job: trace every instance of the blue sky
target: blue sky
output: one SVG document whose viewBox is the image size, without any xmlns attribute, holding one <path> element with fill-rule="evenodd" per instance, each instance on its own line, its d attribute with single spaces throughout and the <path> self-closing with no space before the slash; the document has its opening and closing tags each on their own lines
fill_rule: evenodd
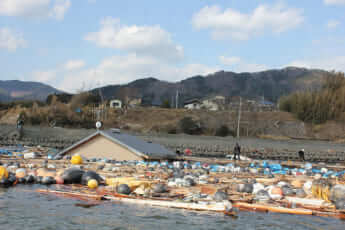
<svg viewBox="0 0 345 230">
<path fill-rule="evenodd" d="M 294 66 L 332 70 L 345 71 L 345 0 L 190 0 L 186 1 L 138 0 L 0 0 L 0 54 L 1 80 L 17 79 L 31 81 L 40 81 L 70 92 L 110 84 L 123 84 L 139 78 L 152 77 L 169 81 L 176 81 L 200 74 L 205 75 L 221 70 L 240 72 L 253 72 L 267 69 Z"/>
</svg>

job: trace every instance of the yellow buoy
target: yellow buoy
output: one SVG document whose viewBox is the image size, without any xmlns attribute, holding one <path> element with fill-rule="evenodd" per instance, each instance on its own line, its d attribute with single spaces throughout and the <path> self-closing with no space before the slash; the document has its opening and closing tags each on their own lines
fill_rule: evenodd
<svg viewBox="0 0 345 230">
<path fill-rule="evenodd" d="M 93 179 L 92 179 L 88 181 L 88 186 L 90 189 L 94 189 L 98 187 L 98 183 L 97 180 Z"/>
<path fill-rule="evenodd" d="M 78 164 L 82 164 L 83 162 L 82 157 L 79 155 L 76 155 L 72 156 L 71 160 L 71 164 L 78 165 Z"/>
<path fill-rule="evenodd" d="M 8 177 L 8 172 L 6 168 L 2 166 L 0 166 L 0 179 L 7 179 Z"/>
</svg>

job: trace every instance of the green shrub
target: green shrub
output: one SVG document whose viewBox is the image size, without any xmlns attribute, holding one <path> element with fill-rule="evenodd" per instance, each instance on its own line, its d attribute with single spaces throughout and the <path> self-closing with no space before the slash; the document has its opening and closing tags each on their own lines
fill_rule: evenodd
<svg viewBox="0 0 345 230">
<path fill-rule="evenodd" d="M 188 134 L 193 135 L 197 135 L 202 133 L 202 128 L 200 124 L 195 121 L 190 117 L 185 117 L 179 121 L 179 127 L 181 128 L 182 132 Z"/>
<path fill-rule="evenodd" d="M 225 137 L 228 136 L 232 134 L 231 130 L 225 125 L 220 126 L 217 130 L 216 129 L 215 136 Z"/>
</svg>

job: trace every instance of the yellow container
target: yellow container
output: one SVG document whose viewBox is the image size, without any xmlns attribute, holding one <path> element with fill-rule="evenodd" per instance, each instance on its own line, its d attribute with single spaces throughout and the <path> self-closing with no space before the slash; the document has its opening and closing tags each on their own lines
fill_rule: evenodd
<svg viewBox="0 0 345 230">
<path fill-rule="evenodd" d="M 131 177 L 123 177 L 119 178 L 107 178 L 106 180 L 106 184 L 109 186 L 115 186 L 115 187 L 121 184 L 126 184 L 130 187 L 131 191 L 132 191 L 141 186 L 145 187 L 146 188 L 151 186 L 152 182 L 150 181 L 142 181 L 135 179 L 137 178 Z"/>
<path fill-rule="evenodd" d="M 82 157 L 79 155 L 76 155 L 72 156 L 71 160 L 71 164 L 78 165 L 83 163 Z"/>
<path fill-rule="evenodd" d="M 8 172 L 6 168 L 2 166 L 0 166 L 0 179 L 7 179 L 8 177 Z"/>
</svg>

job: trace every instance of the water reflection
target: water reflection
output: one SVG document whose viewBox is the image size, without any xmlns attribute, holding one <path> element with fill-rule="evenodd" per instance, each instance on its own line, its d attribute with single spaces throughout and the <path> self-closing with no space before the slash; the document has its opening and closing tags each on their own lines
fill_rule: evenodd
<svg viewBox="0 0 345 230">
<path fill-rule="evenodd" d="M 115 203 L 107 201 L 103 202 L 98 205 L 87 208 L 76 206 L 80 201 L 39 194 L 33 191 L 38 187 L 18 186 L 10 189 L 0 189 L 0 229 L 12 229 L 17 230 L 30 229 L 57 229 L 61 230 L 88 229 L 92 230 L 97 229 L 101 230 L 106 229 L 118 230 L 123 229 L 139 230 L 166 229 L 171 230 L 176 229 L 180 230 L 197 229 L 214 229 L 218 230 L 233 229 L 239 229 L 243 230 L 250 229 L 287 229 L 300 230 L 309 229 L 313 230 L 328 229 L 344 229 L 344 222 L 340 220 L 320 217 L 286 215 L 269 213 L 239 212 L 239 218 L 235 219 L 219 214 L 191 212 L 183 210 L 168 209 L 164 208 L 153 208 L 149 206 L 139 206 Z"/>
</svg>

